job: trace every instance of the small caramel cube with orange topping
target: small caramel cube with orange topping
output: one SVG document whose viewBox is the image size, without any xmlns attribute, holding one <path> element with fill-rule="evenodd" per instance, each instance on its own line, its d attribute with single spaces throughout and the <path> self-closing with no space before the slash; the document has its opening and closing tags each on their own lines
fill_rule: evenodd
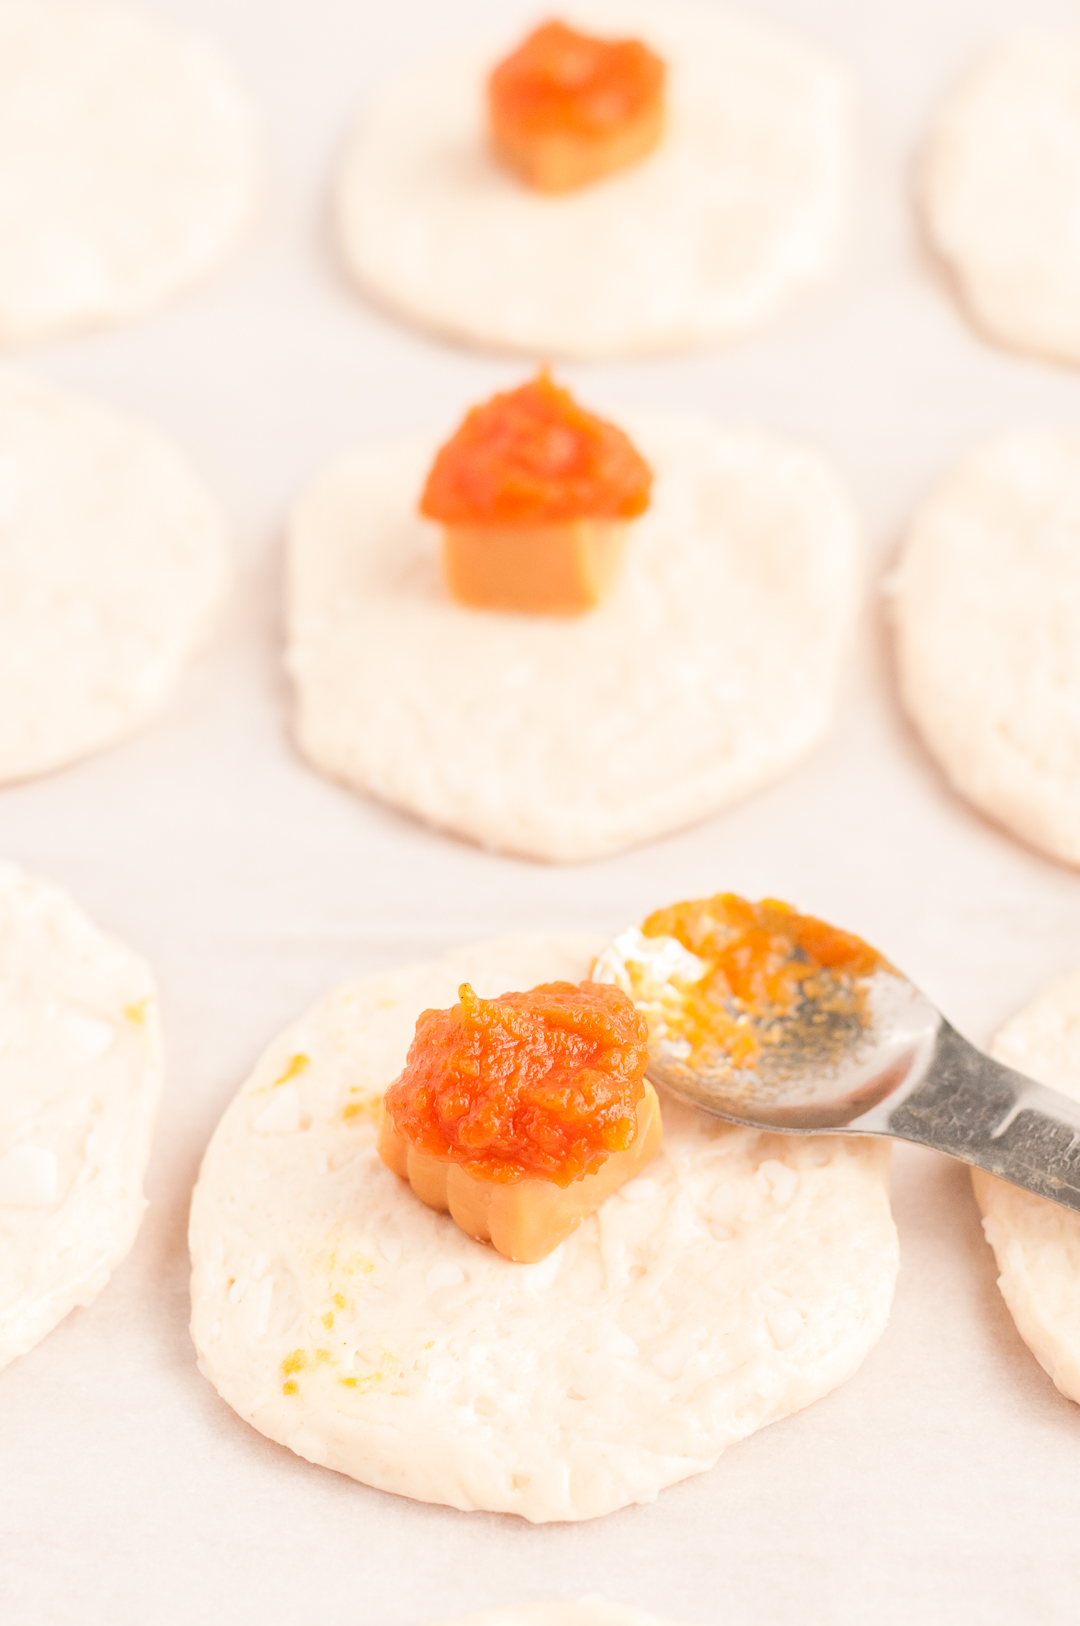
<svg viewBox="0 0 1080 1626">
<path fill-rule="evenodd" d="M 627 1151 L 611 1154 L 594 1174 L 584 1176 L 564 1190 L 548 1180 L 524 1179 L 510 1185 L 471 1177 L 460 1165 L 418 1152 L 395 1128 L 385 1108 L 381 1114 L 378 1147 L 383 1162 L 410 1185 L 417 1196 L 431 1208 L 449 1213 L 458 1226 L 476 1240 L 491 1243 L 503 1256 L 522 1263 L 540 1262 L 613 1192 L 640 1172 L 661 1148 L 662 1128 L 658 1098 L 649 1083 L 638 1109 L 635 1139 Z"/>
<path fill-rule="evenodd" d="M 543 371 L 537 378 L 474 409 L 436 456 L 419 506 L 423 515 L 443 522 L 442 568 L 449 592 L 458 602 L 477 608 L 575 615 L 597 606 L 611 589 L 619 573 L 629 522 L 650 503 L 651 472 L 624 432 L 582 408 Z"/>
<path fill-rule="evenodd" d="M 648 1029 L 629 998 L 613 985 L 548 983 L 530 991 L 481 1000 L 466 983 L 459 991 L 460 1004 L 421 1014 L 402 1076 L 386 1091 L 377 1146 L 382 1159 L 430 1207 L 447 1212 L 468 1235 L 491 1244 L 509 1259 L 531 1263 L 543 1259 L 616 1189 L 643 1169 L 661 1147 L 662 1126 L 657 1095 L 644 1078 Z"/>
<path fill-rule="evenodd" d="M 641 160 L 658 145 L 664 129 L 664 63 L 639 40 L 607 40 L 583 34 L 555 20 L 536 29 L 490 76 L 488 88 L 489 129 L 493 148 L 498 158 L 530 186 L 550 194 L 570 191 Z"/>
<path fill-rule="evenodd" d="M 446 526 L 443 537 L 443 574 L 450 593 L 458 602 L 475 607 L 549 614 L 574 615 L 598 606 L 618 577 L 626 536 L 626 522 L 584 519 L 534 526 Z"/>
</svg>

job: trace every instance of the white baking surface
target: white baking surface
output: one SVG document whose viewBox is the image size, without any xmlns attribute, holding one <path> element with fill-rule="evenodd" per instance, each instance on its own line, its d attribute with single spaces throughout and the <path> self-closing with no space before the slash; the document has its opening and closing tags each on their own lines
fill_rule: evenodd
<svg viewBox="0 0 1080 1626">
<path fill-rule="evenodd" d="M 146 417 L 174 436 L 227 505 L 239 537 L 241 577 L 222 626 L 159 723 L 125 746 L 53 777 L 0 792 L 0 852 L 69 888 L 85 911 L 148 958 L 160 983 L 171 1070 L 147 1185 L 150 1207 L 135 1249 L 102 1294 L 0 1377 L 0 1595 L 4 1626 L 173 1626 L 199 1619 L 236 1626 L 417 1626 L 505 1603 L 597 1593 L 699 1626 L 1016 1626 L 1073 1621 L 1080 1560 L 1080 1409 L 1060 1396 L 1018 1338 L 998 1291 L 965 1171 L 901 1148 L 894 1180 L 903 1264 L 892 1324 L 857 1376 L 831 1397 L 731 1450 L 716 1469 L 603 1521 L 563 1529 L 404 1503 L 303 1463 L 241 1424 L 197 1373 L 187 1331 L 186 1207 L 198 1160 L 219 1115 L 269 1038 L 341 977 L 426 956 L 453 942 L 524 929 L 612 931 L 659 903 L 723 886 L 790 897 L 879 943 L 979 1042 L 1080 956 L 1080 877 L 1024 849 L 952 796 L 896 708 L 880 615 L 868 611 L 835 738 L 783 785 L 692 831 L 597 865 L 550 869 L 457 845 L 320 779 L 290 749 L 279 659 L 281 523 L 286 504 L 315 469 L 359 438 L 453 427 L 465 403 L 521 376 L 519 365 L 435 345 L 356 302 L 331 258 L 325 214 L 331 162 L 361 98 L 391 69 L 513 9 L 524 24 L 544 8 L 511 0 L 157 0 L 163 13 L 214 30 L 266 109 L 274 181 L 252 246 L 207 290 L 145 324 L 36 353 L 43 374 Z M 1073 0 L 745 0 L 755 10 L 848 57 L 863 82 L 865 172 L 857 229 L 844 272 L 768 332 L 731 350 L 567 372 L 597 409 L 715 413 L 805 438 L 829 456 L 862 505 L 874 573 L 884 568 L 917 501 L 973 442 L 1023 422 L 1080 423 L 1080 375 L 995 350 L 973 333 L 921 249 L 906 197 L 914 151 L 931 109 L 988 38 L 1011 24 L 1071 21 Z"/>
</svg>

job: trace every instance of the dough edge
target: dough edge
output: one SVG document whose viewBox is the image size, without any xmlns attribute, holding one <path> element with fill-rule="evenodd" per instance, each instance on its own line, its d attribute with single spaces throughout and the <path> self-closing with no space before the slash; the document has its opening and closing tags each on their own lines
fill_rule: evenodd
<svg viewBox="0 0 1080 1626">
<path fill-rule="evenodd" d="M 1033 457 L 1074 463 L 1072 485 L 1080 492 L 1080 433 L 1059 429 L 1032 429 L 1000 434 L 966 452 L 924 498 L 909 526 L 888 591 L 898 689 L 902 706 L 937 766 L 956 793 L 1006 832 L 1072 867 L 1080 867 L 1080 837 L 1075 816 L 1080 802 L 1080 775 L 1070 782 L 1039 761 L 1035 741 L 1017 740 L 1014 729 L 990 725 L 981 691 L 972 708 L 969 683 L 957 694 L 941 671 L 943 646 L 956 650 L 957 638 L 943 639 L 941 606 L 951 606 L 971 646 L 984 622 L 964 620 L 965 606 L 957 603 L 953 541 L 960 529 L 982 527 L 985 542 L 997 549 L 1001 533 L 994 522 L 986 527 L 980 512 L 1003 494 L 1022 502 L 1023 465 Z M 993 693 L 1001 668 L 999 661 L 984 690 Z M 1003 579 L 996 603 L 1007 598 L 1008 583 Z M 991 568 L 1003 572 L 1008 563 L 994 557 Z M 1024 516 L 1028 528 L 1035 524 L 1029 513 Z"/>
<path fill-rule="evenodd" d="M 855 1321 L 831 1343 L 816 1330 L 813 1356 L 804 1370 L 786 1370 L 781 1389 L 764 1399 L 747 1389 L 748 1412 L 728 1419 L 720 1437 L 697 1455 L 646 1448 L 647 1468 L 614 1458 L 629 1451 L 589 1441 L 569 1464 L 556 1457 L 536 1471 L 537 1444 L 525 1436 L 532 1473 L 525 1485 L 500 1490 L 499 1476 L 470 1460 L 416 1467 L 425 1439 L 423 1409 L 406 1434 L 384 1422 L 329 1416 L 324 1404 L 298 1414 L 271 1397 L 281 1383 L 269 1368 L 257 1373 L 231 1368 L 231 1351 L 219 1348 L 224 1301 L 213 1280 L 220 1264 L 214 1258 L 224 1223 L 221 1201 L 223 1176 L 232 1193 L 242 1183 L 226 1173 L 236 1158 L 217 1146 L 229 1142 L 252 1091 L 264 1095 L 301 1042 L 311 1048 L 320 1020 L 335 1000 L 388 998 L 398 984 L 434 970 L 458 980 L 467 975 L 488 992 L 559 976 L 582 977 L 603 942 L 594 938 L 520 936 L 465 946 L 435 961 L 363 978 L 341 987 L 275 1040 L 223 1118 L 205 1158 L 193 1199 L 190 1232 L 192 1259 L 192 1331 L 201 1370 L 242 1419 L 313 1463 L 338 1470 L 376 1488 L 460 1508 L 516 1513 L 533 1522 L 591 1518 L 637 1501 L 652 1501 L 661 1488 L 713 1466 L 725 1445 L 814 1401 L 851 1376 L 885 1329 L 897 1268 L 897 1243 L 887 1197 L 889 1149 L 885 1143 L 830 1140 L 827 1165 L 856 1173 L 861 1192 L 857 1234 L 866 1226 L 873 1234 L 873 1285 L 849 1289 L 863 1294 Z M 800 1154 L 791 1138 L 768 1136 L 762 1141 L 779 1156 Z M 453 1237 L 438 1246 L 476 1248 L 446 1219 Z M 597 1224 L 594 1217 L 569 1242 L 573 1246 Z M 540 1267 L 507 1267 L 544 1271 L 557 1260 L 567 1244 Z M 320 1065 L 318 1059 L 302 1076 L 314 1084 Z M 237 1142 L 245 1146 L 251 1132 L 237 1131 Z M 408 1202 L 408 1194 L 398 1188 L 394 1200 Z"/>
<path fill-rule="evenodd" d="M 124 1115 L 125 1160 L 120 1187 L 107 1174 L 95 1181 L 91 1213 L 100 1220 L 99 1235 L 85 1247 L 86 1209 L 74 1214 L 80 1237 L 75 1263 L 41 1284 L 34 1296 L 5 1311 L 0 1326 L 0 1369 L 38 1344 L 75 1308 L 91 1305 L 133 1246 L 147 1205 L 143 1184 L 164 1083 L 164 1051 L 155 984 L 147 964 L 121 941 L 97 929 L 59 886 L 25 874 L 17 865 L 0 860 L 0 931 L 7 927 L 12 915 L 12 894 L 19 894 L 35 913 L 46 913 L 58 935 L 78 934 L 80 953 L 94 952 L 113 961 L 126 987 L 118 999 L 145 1002 L 139 1022 L 146 1050 L 141 1078 Z M 44 1223 L 51 1228 L 51 1217 L 76 1203 L 70 1190 Z M 32 1138 L 27 1134 L 24 1123 L 12 1146 Z M 106 1108 L 111 1128 L 121 1113 Z M 78 1107 L 77 1089 L 70 1094 Z"/>
<path fill-rule="evenodd" d="M 590 1594 L 573 1600 L 512 1604 L 435 1622 L 430 1626 L 674 1626 L 640 1608 L 611 1601 L 598 1594 Z"/>
<path fill-rule="evenodd" d="M 985 100 L 996 97 L 1002 133 L 1008 135 L 1009 119 L 1002 116 L 1003 85 L 1006 110 L 1010 80 L 1013 97 L 1031 96 L 1032 85 L 1024 83 L 1023 72 L 1049 47 L 1052 61 L 1070 52 L 1080 67 L 1080 29 L 1014 28 L 982 51 L 948 92 L 923 143 L 916 174 L 916 201 L 927 241 L 975 328 L 991 343 L 1050 362 L 1080 364 L 1080 296 L 1073 296 L 1055 258 L 1017 284 L 1016 253 L 1004 257 L 992 238 L 1008 220 L 1000 198 L 985 198 L 977 208 L 972 200 L 986 185 L 988 139 Z M 989 243 L 980 235 L 979 214 L 988 219 L 997 212 L 1001 218 L 991 227 Z M 1030 237 L 1030 222 L 1018 221 L 1015 235 Z M 1080 188 L 1080 166 L 1075 177 Z"/>
<path fill-rule="evenodd" d="M 233 151 L 224 154 L 233 173 L 230 197 L 216 184 L 216 195 L 207 198 L 213 204 L 214 230 L 207 231 L 205 219 L 197 232 L 189 221 L 185 243 L 166 246 L 152 267 L 144 253 L 139 276 L 113 277 L 110 287 L 101 278 L 101 244 L 90 241 L 97 290 L 91 295 L 75 286 L 41 302 L 18 291 L 8 297 L 0 268 L 0 343 L 6 350 L 19 350 L 105 330 L 149 317 L 212 281 L 252 230 L 258 212 L 263 181 L 261 121 L 250 98 L 211 34 L 199 27 L 187 27 L 126 0 L 66 0 L 84 18 L 98 8 L 102 15 L 102 34 L 120 30 L 128 47 L 148 54 L 156 67 L 171 54 L 174 79 L 183 97 L 201 97 L 204 119 L 209 109 L 216 116 L 224 141 L 226 121 Z M 46 13 L 45 0 L 2 0 L 8 10 Z M 56 33 L 62 35 L 62 3 L 56 3 Z M 46 36 L 51 20 L 43 16 Z M 228 121 L 220 116 L 228 103 Z"/>
<path fill-rule="evenodd" d="M 580 311 L 552 311 L 535 289 L 501 311 L 492 297 L 462 304 L 461 295 L 432 297 L 389 261 L 379 243 L 389 236 L 363 220 L 371 207 L 363 174 L 370 151 L 387 146 L 387 126 L 401 115 L 394 102 L 408 103 L 410 86 L 430 73 L 438 86 L 443 58 L 420 64 L 391 82 L 356 124 L 339 161 L 335 187 L 337 233 L 344 266 L 360 292 L 400 318 L 437 336 L 508 354 L 591 361 L 677 352 L 716 342 L 731 342 L 761 329 L 831 270 L 846 230 L 854 166 L 856 92 L 844 66 L 794 32 L 733 8 L 714 9 L 701 4 L 656 5 L 647 0 L 576 0 L 564 17 L 570 24 L 613 34 L 638 32 L 672 58 L 700 50 L 699 33 L 715 34 L 715 49 L 723 63 L 725 46 L 774 53 L 790 73 L 797 60 L 803 77 L 802 95 L 819 101 L 812 138 L 804 128 L 794 147 L 817 147 L 818 171 L 751 276 L 744 271 L 719 293 L 703 279 L 690 297 L 643 299 L 602 337 Z M 446 69 L 477 73 L 517 41 L 494 35 L 471 53 L 444 54 Z M 632 169 L 614 181 L 628 191 L 629 207 L 642 213 Z M 679 236 L 678 210 L 670 221 L 658 224 L 659 237 Z M 546 253 L 542 218 L 534 254 Z M 700 245 L 690 242 L 687 264 L 700 257 Z M 696 155 L 699 164 L 708 159 L 705 147 Z M 645 277 L 646 292 L 656 278 Z"/>
<path fill-rule="evenodd" d="M 464 786 L 448 764 L 453 743 L 480 742 L 486 716 L 462 724 L 446 691 L 431 712 L 432 696 L 440 693 L 435 638 L 451 639 L 446 608 L 426 633 L 403 620 L 398 639 L 432 664 L 422 718 L 383 686 L 354 730 L 349 723 L 356 677 L 322 633 L 345 622 L 344 592 L 334 590 L 335 544 L 347 508 L 362 523 L 364 485 L 384 505 L 382 457 L 411 455 L 419 471 L 434 452 L 425 442 L 405 441 L 362 447 L 326 467 L 297 502 L 289 528 L 287 667 L 295 685 L 294 736 L 301 753 L 326 776 L 440 830 L 490 849 L 550 863 L 588 862 L 655 840 L 725 811 L 794 771 L 831 732 L 862 590 L 861 525 L 848 496 L 829 466 L 797 442 L 755 430 L 729 429 L 706 419 L 638 419 L 626 423 L 657 472 L 656 500 L 643 521 L 662 539 L 667 561 L 640 534 L 629 539 L 627 577 L 604 606 L 574 624 L 573 645 L 563 649 L 529 619 L 447 607 L 462 632 L 468 627 L 476 654 L 455 647 L 452 658 L 465 657 L 470 683 L 516 625 L 523 629 L 522 652 L 536 666 L 541 684 L 580 657 L 582 676 L 578 690 L 585 707 L 611 705 L 604 673 L 618 659 L 631 681 L 643 661 L 665 660 L 675 704 L 687 649 L 697 662 L 713 662 L 714 621 L 705 629 L 675 575 L 692 572 L 722 614 L 732 590 L 752 592 L 760 645 L 742 664 L 716 667 L 722 682 L 747 683 L 735 702 L 693 692 L 690 700 L 705 706 L 704 728 L 725 741 L 706 756 L 699 746 L 703 728 L 690 711 L 638 719 L 627 738 L 638 772 L 632 793 L 613 795 L 601 780 L 609 733 L 596 740 L 587 782 L 554 781 L 547 767 L 525 796 L 505 766 L 493 773 L 499 736 Z M 429 615 L 418 594 L 399 611 L 388 576 L 386 537 L 411 520 L 416 476 L 400 477 L 392 514 L 366 537 L 356 528 L 357 572 L 366 564 L 388 615 Z M 768 543 L 773 491 L 799 486 L 787 532 L 798 537 L 797 584 L 784 577 L 765 605 L 756 577 L 761 549 Z M 720 471 L 736 495 L 732 569 L 716 567 L 707 544 L 726 536 L 727 520 L 684 519 L 686 505 L 708 498 Z M 561 697 L 529 713 L 529 738 L 547 753 L 558 749 Z M 789 659 L 770 662 L 769 650 L 784 639 L 773 620 L 780 609 L 798 650 L 800 677 L 793 679 Z M 406 754 L 387 722 L 396 709 L 417 739 Z M 669 770 L 653 771 L 660 733 L 678 753 Z M 813 610 L 796 616 L 792 595 L 813 600 Z M 439 733 L 430 752 L 422 733 L 435 722 Z"/>
<path fill-rule="evenodd" d="M 0 367 L 0 407 L 25 418 L 28 433 L 39 438 L 29 451 L 40 455 L 40 427 L 52 418 L 58 425 L 59 455 L 64 455 L 63 438 L 78 438 L 87 445 L 99 444 L 99 456 L 106 467 L 115 471 L 119 447 L 124 446 L 124 462 L 136 473 L 142 509 L 137 516 L 133 502 L 121 504 L 130 550 L 138 549 L 147 563 L 146 532 L 153 530 L 154 508 L 167 488 L 174 507 L 183 505 L 192 557 L 180 571 L 169 561 L 167 544 L 160 547 L 161 569 L 171 571 L 173 602 L 185 602 L 183 620 L 164 630 L 137 673 L 138 682 L 110 671 L 111 651 L 117 642 L 143 630 L 137 617 L 113 627 L 97 639 L 99 650 L 91 688 L 82 705 L 68 706 L 58 718 L 50 677 L 31 667 L 37 715 L 45 720 L 39 733 L 7 743 L 0 738 L 0 785 L 22 782 L 53 772 L 112 748 L 140 732 L 169 702 L 192 658 L 207 640 L 229 592 L 233 570 L 228 522 L 218 503 L 172 440 L 153 426 L 90 397 L 43 383 L 19 369 Z M 98 615 L 92 588 L 85 598 L 86 607 Z M 78 500 L 90 500 L 84 487 Z M 145 679 L 153 671 L 152 686 Z"/>
</svg>

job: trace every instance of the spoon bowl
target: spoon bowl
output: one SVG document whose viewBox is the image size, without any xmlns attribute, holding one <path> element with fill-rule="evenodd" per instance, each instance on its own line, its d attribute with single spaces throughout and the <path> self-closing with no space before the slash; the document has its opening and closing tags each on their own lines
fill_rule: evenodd
<svg viewBox="0 0 1080 1626">
<path fill-rule="evenodd" d="M 820 1008 L 820 1000 L 804 999 L 778 1020 L 783 1032 L 775 1033 L 754 1067 L 736 1067 L 722 1057 L 686 1057 L 664 1039 L 650 1047 L 649 1078 L 681 1099 L 738 1123 L 798 1132 L 824 1132 L 847 1128 L 878 1104 L 895 1095 L 922 1070 L 935 1044 L 942 1017 L 908 979 L 888 967 L 867 979 L 862 1011 Z"/>
<path fill-rule="evenodd" d="M 707 966 L 677 940 L 632 929 L 613 941 L 596 962 L 594 978 L 622 985 L 650 1020 L 650 1059 L 646 1077 L 688 1104 L 740 1125 L 777 1132 L 885 1135 L 933 1148 L 1080 1213 L 1080 1103 L 993 1060 L 961 1036 L 910 980 L 870 949 L 867 973 L 841 982 L 827 976 L 797 981 L 795 995 L 756 1014 L 733 999 L 712 997 L 725 1033 L 724 1042 L 712 1043 L 699 1015 L 693 1029 L 677 1019 L 695 999 L 697 1009 L 708 1008 Z M 748 1035 L 744 1048 L 731 1044 L 730 1031 Z"/>
</svg>

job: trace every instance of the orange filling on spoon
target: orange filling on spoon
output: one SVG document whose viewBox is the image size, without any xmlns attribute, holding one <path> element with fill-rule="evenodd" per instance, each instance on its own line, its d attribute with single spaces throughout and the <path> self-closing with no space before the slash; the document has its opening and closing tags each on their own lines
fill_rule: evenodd
<svg viewBox="0 0 1080 1626">
<path fill-rule="evenodd" d="M 650 938 L 673 937 L 706 965 L 701 981 L 680 987 L 680 1002 L 665 1012 L 668 1036 L 686 1040 L 693 1055 L 706 1063 L 718 1055 L 736 1068 L 754 1068 L 782 1030 L 774 1024 L 800 1007 L 816 1013 L 860 1015 L 864 1009 L 866 980 L 889 964 L 865 941 L 774 898 L 753 902 L 729 892 L 705 899 L 683 902 L 651 914 L 642 925 L 642 934 Z"/>
<path fill-rule="evenodd" d="M 543 370 L 536 378 L 473 409 L 435 458 L 421 498 L 420 513 L 443 524 L 443 570 L 448 589 L 456 601 L 472 607 L 574 615 L 597 606 L 618 576 L 628 523 L 648 508 L 652 481 L 650 469 L 623 431 L 584 409 Z"/>
<path fill-rule="evenodd" d="M 660 1148 L 662 1129 L 656 1094 L 643 1077 L 648 1058 L 646 1024 L 626 995 L 611 985 L 557 982 L 487 1000 L 462 984 L 458 1005 L 421 1013 L 402 1075 L 385 1093 L 377 1147 L 383 1160 L 428 1206 L 446 1211 L 468 1235 L 493 1244 L 506 1257 L 523 1262 L 542 1260 L 619 1186 L 638 1173 Z"/>
<path fill-rule="evenodd" d="M 659 143 L 664 129 L 664 62 L 639 40 L 606 40 L 581 33 L 557 21 L 549 21 L 535 30 L 490 76 L 488 87 L 489 130 L 493 149 L 500 160 L 532 187 L 554 194 L 574 189 L 642 159 Z"/>
</svg>

